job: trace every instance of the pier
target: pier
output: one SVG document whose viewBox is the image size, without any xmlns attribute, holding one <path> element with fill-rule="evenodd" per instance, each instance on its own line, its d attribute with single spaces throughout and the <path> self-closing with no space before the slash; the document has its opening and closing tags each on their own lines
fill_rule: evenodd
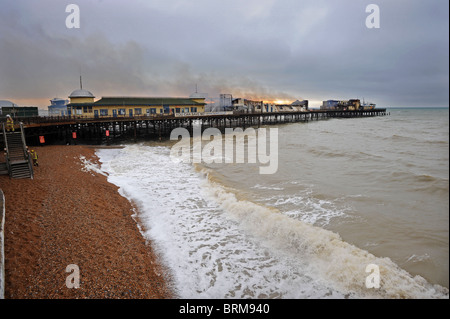
<svg viewBox="0 0 450 319">
<path fill-rule="evenodd" d="M 107 144 L 125 140 L 152 139 L 161 139 L 169 137 L 172 130 L 178 127 L 183 127 L 192 132 L 193 125 L 201 125 L 202 129 L 214 127 L 220 129 L 239 127 L 244 129 L 248 127 L 259 127 L 267 125 L 276 125 L 288 123 L 305 122 L 335 118 L 355 118 L 379 116 L 387 115 L 386 109 L 372 109 L 368 110 L 347 111 L 341 110 L 315 110 L 303 112 L 251 112 L 227 112 L 188 114 L 154 114 L 150 116 L 85 118 L 81 117 L 33 117 L 20 119 L 24 126 L 28 145 L 55 144 L 75 144 L 79 143 L 100 144 Z"/>
</svg>

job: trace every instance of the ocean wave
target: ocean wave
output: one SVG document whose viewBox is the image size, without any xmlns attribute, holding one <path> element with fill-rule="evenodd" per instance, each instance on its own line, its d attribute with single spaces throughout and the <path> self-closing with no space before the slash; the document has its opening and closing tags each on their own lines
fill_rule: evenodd
<svg viewBox="0 0 450 319">
<path fill-rule="evenodd" d="M 388 180 L 392 183 L 397 183 L 401 185 L 407 189 L 412 192 L 426 193 L 426 194 L 443 196 L 448 195 L 449 188 L 448 182 L 448 178 L 429 175 L 427 174 L 419 174 L 408 171 L 397 171 L 392 173 Z"/>
<path fill-rule="evenodd" d="M 437 285 L 431 285 L 423 278 L 419 276 L 413 276 L 400 268 L 388 258 L 379 258 L 342 240 L 338 234 L 288 217 L 275 210 L 247 201 L 239 201 L 236 196 L 215 183 L 208 182 L 204 190 L 230 217 L 238 223 L 240 227 L 263 243 L 270 250 L 287 252 L 302 260 L 307 260 L 308 266 L 319 272 L 322 279 L 329 283 L 332 287 L 349 295 L 365 298 L 448 298 L 448 289 Z M 377 290 L 370 290 L 363 286 L 366 278 L 365 267 L 373 263 L 380 267 L 381 281 L 381 288 Z"/>
<path fill-rule="evenodd" d="M 403 142 L 417 142 L 420 141 L 416 138 L 411 136 L 407 136 L 403 135 L 394 134 L 389 137 L 385 138 L 385 139 L 394 141 Z"/>
<path fill-rule="evenodd" d="M 334 158 L 348 158 L 352 155 L 345 152 L 344 152 L 332 149 L 328 149 L 324 148 L 320 149 L 317 147 L 313 147 L 315 148 L 311 148 L 307 151 L 319 157 Z"/>
<path fill-rule="evenodd" d="M 418 255 L 414 254 L 407 258 L 406 262 L 412 262 L 414 263 L 426 261 L 431 259 L 430 255 L 426 254 L 420 255 Z"/>
<path fill-rule="evenodd" d="M 154 242 L 166 266 L 171 270 L 176 286 L 176 293 L 183 298 L 433 298 L 448 298 L 448 289 L 437 285 L 432 285 L 420 276 L 412 276 L 387 258 L 376 257 L 368 252 L 344 241 L 338 234 L 290 217 L 275 207 L 270 207 L 240 198 L 238 192 L 220 183 L 220 179 L 212 178 L 212 169 L 202 168 L 199 173 L 191 164 L 171 162 L 169 148 L 133 145 L 121 150 L 101 150 L 98 154 L 102 163 L 102 169 L 108 173 L 108 180 L 118 186 L 122 194 L 139 206 L 138 216 L 144 227 L 144 235 Z M 376 264 L 380 270 L 380 289 L 370 289 L 365 286 L 367 277 L 366 266 Z"/>
<path fill-rule="evenodd" d="M 285 189 L 283 187 L 269 186 L 265 186 L 258 184 L 257 184 L 250 188 L 257 189 L 272 190 L 281 191 Z"/>
<path fill-rule="evenodd" d="M 439 177 L 426 174 L 415 173 L 410 171 L 402 171 L 398 170 L 391 173 L 391 177 L 392 181 L 403 181 L 408 184 L 419 184 L 439 182 L 444 182 L 448 181 L 448 178 Z"/>
<path fill-rule="evenodd" d="M 274 196 L 266 197 L 258 201 L 267 206 L 272 206 L 277 208 L 284 214 L 288 216 L 316 226 L 324 227 L 329 225 L 331 221 L 337 218 L 343 219 L 349 217 L 346 213 L 349 209 L 345 207 L 338 207 L 337 203 L 339 200 L 334 201 L 318 198 L 320 195 L 314 195 L 312 189 L 307 189 L 303 191 L 298 191 L 293 194 L 288 194 L 282 193 Z"/>
</svg>

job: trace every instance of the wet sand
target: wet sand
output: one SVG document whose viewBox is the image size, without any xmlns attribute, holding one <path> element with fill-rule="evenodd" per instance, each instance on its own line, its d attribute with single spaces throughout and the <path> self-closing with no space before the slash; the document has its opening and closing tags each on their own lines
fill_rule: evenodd
<svg viewBox="0 0 450 319">
<path fill-rule="evenodd" d="M 88 171 L 84 171 L 80 155 L 93 162 L 98 162 L 94 148 L 82 146 L 46 146 L 34 148 L 39 155 L 39 167 L 35 167 L 34 179 L 12 180 L 6 175 L 0 176 L 0 189 L 4 191 L 6 212 L 5 225 L 5 299 L 37 298 L 41 299 L 68 298 L 134 298 L 156 298 L 161 299 L 172 298 L 168 277 L 160 263 L 150 243 L 144 240 L 133 217 L 135 209 L 131 203 L 119 194 L 116 186 L 107 182 L 106 176 Z M 67 288 L 66 277 L 72 284 L 73 270 L 66 272 L 67 265 L 77 265 L 79 270 L 80 288 Z"/>
</svg>

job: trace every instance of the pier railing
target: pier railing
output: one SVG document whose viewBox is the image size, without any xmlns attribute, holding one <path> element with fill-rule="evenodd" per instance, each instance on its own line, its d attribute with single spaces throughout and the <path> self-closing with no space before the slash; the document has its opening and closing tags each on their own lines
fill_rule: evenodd
<svg viewBox="0 0 450 319">
<path fill-rule="evenodd" d="M 204 118 L 215 117 L 219 118 L 228 117 L 257 116 L 265 116 L 263 117 L 290 115 L 299 115 L 308 116 L 312 118 L 316 117 L 356 117 L 376 115 L 385 115 L 386 109 L 373 109 L 371 110 L 359 110 L 355 111 L 345 110 L 320 110 L 298 111 L 284 111 L 272 112 L 250 111 L 215 112 L 208 112 L 192 114 L 189 113 L 185 115 L 183 113 L 151 114 L 136 115 L 132 116 L 127 115 L 107 116 L 95 116 L 97 117 L 79 115 L 61 116 L 46 116 L 24 117 L 20 118 L 20 120 L 24 125 L 39 124 L 69 124 L 95 122 L 132 121 L 155 120 L 194 118 Z"/>
</svg>

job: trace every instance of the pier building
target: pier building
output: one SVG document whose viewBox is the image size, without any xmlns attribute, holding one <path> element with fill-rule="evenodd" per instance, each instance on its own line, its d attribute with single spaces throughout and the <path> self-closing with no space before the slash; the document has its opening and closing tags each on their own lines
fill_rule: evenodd
<svg viewBox="0 0 450 319">
<path fill-rule="evenodd" d="M 68 114 L 67 108 L 68 100 L 59 98 L 52 98 L 54 99 L 50 100 L 51 105 L 48 106 L 48 115 L 51 116 L 67 116 Z"/>
<path fill-rule="evenodd" d="M 0 100 L 0 118 L 5 118 L 7 114 L 11 115 L 13 118 L 26 117 L 38 116 L 38 107 L 30 106 L 19 106 L 16 104 L 10 101 L 6 100 Z"/>
<path fill-rule="evenodd" d="M 322 110 L 341 110 L 346 111 L 348 110 L 353 111 L 357 111 L 361 109 L 362 109 L 360 100 L 358 99 L 351 99 L 349 100 L 331 100 L 323 101 L 323 103 L 320 108 Z"/>
<path fill-rule="evenodd" d="M 192 97 L 188 98 L 172 97 L 103 97 L 95 102 L 95 96 L 89 91 L 83 89 L 79 89 L 72 92 L 69 96 L 70 101 L 67 105 L 68 115 L 85 118 L 130 117 L 140 117 L 158 115 L 172 115 L 180 113 L 186 114 L 199 113 L 205 112 L 205 107 L 206 103 L 204 97 Z"/>
</svg>

